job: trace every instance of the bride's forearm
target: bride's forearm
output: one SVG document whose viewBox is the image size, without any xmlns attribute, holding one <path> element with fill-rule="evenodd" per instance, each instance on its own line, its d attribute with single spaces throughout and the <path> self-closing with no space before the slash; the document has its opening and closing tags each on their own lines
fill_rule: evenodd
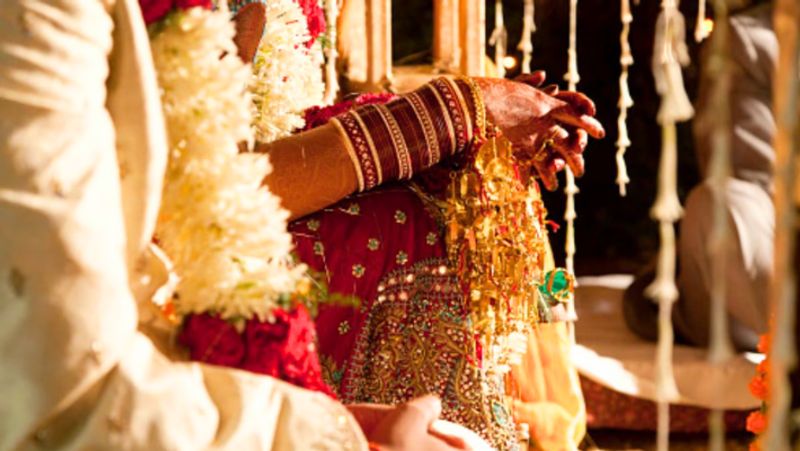
<svg viewBox="0 0 800 451">
<path fill-rule="evenodd" d="M 271 190 L 283 199 L 283 204 L 295 219 L 325 207 L 356 191 L 366 191 L 391 181 L 410 179 L 414 174 L 464 150 L 472 139 L 475 120 L 474 92 L 467 81 L 438 78 L 413 92 L 384 105 L 365 105 L 338 116 L 322 127 L 269 144 L 257 146 L 257 151 L 270 153 L 274 171 L 264 180 Z"/>
<path fill-rule="evenodd" d="M 273 170 L 263 181 L 271 191 L 282 199 L 282 204 L 290 213 L 290 218 L 295 219 L 319 210 L 334 203 L 355 191 L 358 186 L 355 169 L 346 148 L 344 138 L 332 123 L 267 144 L 257 144 L 255 151 L 269 154 Z"/>
</svg>

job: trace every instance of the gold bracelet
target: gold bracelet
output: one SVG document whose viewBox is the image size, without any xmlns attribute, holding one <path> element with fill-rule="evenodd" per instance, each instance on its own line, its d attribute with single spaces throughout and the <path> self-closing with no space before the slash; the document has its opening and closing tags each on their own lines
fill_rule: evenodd
<svg viewBox="0 0 800 451">
<path fill-rule="evenodd" d="M 475 137 L 479 140 L 483 140 L 487 138 L 488 123 L 487 120 L 486 109 L 481 89 L 471 77 L 463 76 L 458 77 L 469 86 L 475 105 L 475 114 L 476 130 Z"/>
</svg>

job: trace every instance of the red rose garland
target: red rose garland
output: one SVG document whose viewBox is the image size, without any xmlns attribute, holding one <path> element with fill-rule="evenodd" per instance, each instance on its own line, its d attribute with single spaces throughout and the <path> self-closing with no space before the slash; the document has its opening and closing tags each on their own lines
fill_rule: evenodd
<svg viewBox="0 0 800 451">
<path fill-rule="evenodd" d="M 274 321 L 261 321 L 256 318 L 247 321 L 241 333 L 229 322 L 210 314 L 188 315 L 178 338 L 179 343 L 189 348 L 191 360 L 241 369 L 274 377 L 307 389 L 321 392 L 335 398 L 332 390 L 323 382 L 321 367 L 316 349 L 316 335 L 314 323 L 305 307 L 299 304 L 289 311 L 277 308 L 274 312 Z"/>
</svg>

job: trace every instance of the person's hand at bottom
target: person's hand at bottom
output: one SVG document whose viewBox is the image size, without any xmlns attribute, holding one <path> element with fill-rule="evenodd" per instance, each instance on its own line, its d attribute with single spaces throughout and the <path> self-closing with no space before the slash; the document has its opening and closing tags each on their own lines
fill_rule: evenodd
<svg viewBox="0 0 800 451">
<path fill-rule="evenodd" d="M 446 435 L 431 428 L 431 424 L 438 419 L 441 413 L 441 401 L 433 395 L 429 395 L 414 399 L 402 405 L 394 406 L 375 404 L 356 404 L 347 406 L 361 427 L 368 440 L 379 446 L 381 450 L 397 451 L 406 450 L 427 450 L 440 451 L 463 450 L 469 449 L 462 438 L 452 435 Z"/>
</svg>

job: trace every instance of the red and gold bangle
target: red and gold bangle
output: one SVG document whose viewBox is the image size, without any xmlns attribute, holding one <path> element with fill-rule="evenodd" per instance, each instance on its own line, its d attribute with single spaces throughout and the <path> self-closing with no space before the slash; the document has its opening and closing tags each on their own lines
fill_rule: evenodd
<svg viewBox="0 0 800 451">
<path fill-rule="evenodd" d="M 472 79 L 464 78 L 456 79 L 438 78 L 414 91 L 384 105 L 365 105 L 331 120 L 345 138 L 347 150 L 356 171 L 360 191 L 368 190 L 384 182 L 395 180 L 410 179 L 414 174 L 464 150 L 472 144 L 476 136 L 485 136 L 485 112 L 480 91 Z"/>
</svg>

